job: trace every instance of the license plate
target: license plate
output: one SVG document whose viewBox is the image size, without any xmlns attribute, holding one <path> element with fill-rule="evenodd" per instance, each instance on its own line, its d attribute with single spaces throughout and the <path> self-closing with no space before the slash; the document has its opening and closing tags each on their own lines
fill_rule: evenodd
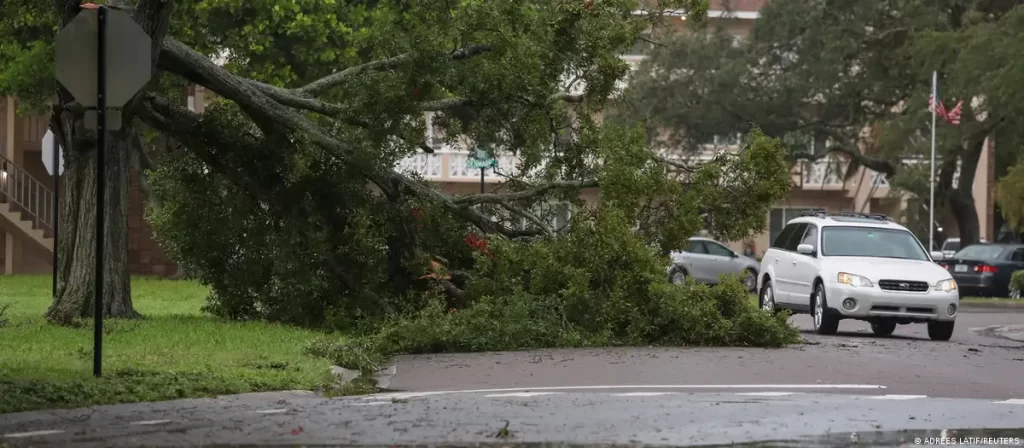
<svg viewBox="0 0 1024 448">
<path fill-rule="evenodd" d="M 960 264 L 955 266 L 955 272 L 967 272 L 969 266 Z"/>
</svg>

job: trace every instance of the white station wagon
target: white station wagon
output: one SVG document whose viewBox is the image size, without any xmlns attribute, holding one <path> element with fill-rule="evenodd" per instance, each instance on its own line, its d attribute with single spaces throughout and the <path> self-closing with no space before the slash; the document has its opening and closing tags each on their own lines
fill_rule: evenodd
<svg viewBox="0 0 1024 448">
<path fill-rule="evenodd" d="M 827 214 L 822 211 L 813 211 L 788 222 L 762 259 L 758 281 L 759 301 L 762 308 L 771 312 L 786 308 L 795 313 L 808 313 L 813 316 L 814 330 L 820 334 L 835 334 L 840 320 L 851 319 L 869 322 L 874 333 L 880 336 L 891 335 L 898 324 L 927 323 L 929 338 L 936 340 L 949 340 L 952 336 L 959 303 L 959 290 L 951 274 L 933 261 L 942 259 L 942 252 L 929 252 L 911 232 L 885 215 L 854 213 Z"/>
</svg>

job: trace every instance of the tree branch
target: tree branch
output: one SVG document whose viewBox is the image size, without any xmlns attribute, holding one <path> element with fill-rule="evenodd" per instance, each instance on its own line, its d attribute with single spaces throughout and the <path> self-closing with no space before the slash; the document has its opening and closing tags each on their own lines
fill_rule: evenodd
<svg viewBox="0 0 1024 448">
<path fill-rule="evenodd" d="M 320 93 L 343 83 L 353 76 L 366 72 L 390 70 L 412 59 L 413 53 L 405 53 L 400 55 L 370 62 L 345 69 L 312 82 L 301 88 L 297 89 L 297 93 L 308 95 Z M 467 59 L 492 50 L 491 45 L 472 45 L 467 47 L 453 51 L 448 57 L 452 61 Z"/>
<path fill-rule="evenodd" d="M 472 100 L 467 98 L 457 97 L 430 101 L 421 103 L 419 107 L 420 111 L 440 111 L 465 106 L 472 105 Z M 546 100 L 547 104 L 563 101 L 569 103 L 581 103 L 585 97 L 578 95 L 562 92 L 549 96 Z"/>
<path fill-rule="evenodd" d="M 543 231 L 546 236 L 553 236 L 554 232 L 538 217 L 534 214 L 514 205 L 506 203 L 501 203 L 501 206 L 507 210 L 520 216 L 526 219 L 536 226 L 539 229 Z"/>
<path fill-rule="evenodd" d="M 348 144 L 335 139 L 307 118 L 288 108 L 283 108 L 265 92 L 275 90 L 256 86 L 216 65 L 205 56 L 169 37 L 164 44 L 164 57 L 168 58 L 164 66 L 173 73 L 194 77 L 196 81 L 223 97 L 236 102 L 254 121 L 276 123 L 290 131 L 306 134 L 312 142 L 343 162 L 353 163 L 353 149 Z M 463 204 L 457 204 L 446 195 L 392 169 L 380 170 L 368 166 L 359 170 L 364 178 L 384 191 L 399 189 L 439 204 L 446 210 L 472 224 L 485 233 L 499 233 L 510 238 L 539 235 L 538 231 L 519 231 L 505 227 Z M 453 59 L 464 58 L 488 50 L 490 47 L 478 47 L 478 49 L 454 54 Z"/>
<path fill-rule="evenodd" d="M 599 182 L 595 180 L 587 181 L 559 181 L 542 184 L 536 187 L 526 190 L 508 193 L 487 193 L 461 197 L 453 200 L 454 203 L 460 206 L 469 206 L 488 203 L 491 204 L 499 204 L 503 205 L 510 201 L 526 200 L 542 196 L 554 190 L 578 190 L 586 188 L 595 188 L 599 186 Z"/>
</svg>

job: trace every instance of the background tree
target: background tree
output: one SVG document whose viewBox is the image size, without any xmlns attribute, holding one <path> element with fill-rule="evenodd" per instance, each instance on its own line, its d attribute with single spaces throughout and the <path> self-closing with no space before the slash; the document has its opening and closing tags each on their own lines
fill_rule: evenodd
<svg viewBox="0 0 1024 448">
<path fill-rule="evenodd" d="M 945 204 L 956 219 L 964 245 L 978 241 L 980 232 L 971 188 L 985 137 L 996 136 L 1004 157 L 1014 158 L 1019 117 L 1017 95 L 1019 82 L 1012 56 L 1021 43 L 1012 40 L 1021 33 L 1018 23 L 1022 8 L 1016 1 L 893 0 L 866 2 L 807 0 L 775 0 L 763 8 L 748 40 L 738 44 L 723 31 L 706 27 L 695 34 L 668 39 L 654 51 L 636 79 L 634 107 L 620 112 L 627 121 L 648 116 L 650 129 L 667 129 L 667 138 L 651 133 L 650 139 L 667 147 L 692 150 L 715 135 L 726 135 L 759 126 L 769 135 L 781 137 L 794 148 L 790 160 L 813 160 L 838 155 L 850 161 L 848 176 L 861 166 L 886 175 L 894 185 L 927 199 L 927 165 L 906 162 L 926 158 L 930 150 L 930 113 L 927 108 L 932 69 L 940 71 L 940 97 L 951 109 L 958 98 L 966 101 L 961 125 L 955 128 L 939 120 L 937 205 Z M 959 166 L 958 182 L 953 180 Z"/>
<path fill-rule="evenodd" d="M 1008 175 L 1001 178 L 998 184 L 996 193 L 1002 214 L 1010 231 L 1016 234 L 1024 232 L 1024 164 L 1018 164 L 1009 169 Z"/>
</svg>

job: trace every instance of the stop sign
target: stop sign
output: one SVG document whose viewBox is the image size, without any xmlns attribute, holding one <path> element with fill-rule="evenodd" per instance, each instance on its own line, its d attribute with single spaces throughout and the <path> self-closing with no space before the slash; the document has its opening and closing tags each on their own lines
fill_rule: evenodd
<svg viewBox="0 0 1024 448">
<path fill-rule="evenodd" d="M 105 60 L 105 76 L 106 104 L 108 108 L 122 107 L 150 80 L 152 72 L 151 49 L 151 39 L 126 12 L 109 8 L 106 13 Z M 82 11 L 59 32 L 56 38 L 56 78 L 74 97 L 81 104 L 87 108 L 97 107 L 98 67 L 98 34 L 99 24 L 97 9 L 87 9 Z"/>
<path fill-rule="evenodd" d="M 44 136 L 41 145 L 42 161 L 47 171 L 50 175 L 54 175 L 55 171 L 55 167 L 53 165 L 55 136 L 49 129 Z M 57 148 L 59 155 L 58 163 L 59 167 L 59 174 L 63 175 L 64 171 L 64 166 L 63 149 L 58 143 Z"/>
</svg>

